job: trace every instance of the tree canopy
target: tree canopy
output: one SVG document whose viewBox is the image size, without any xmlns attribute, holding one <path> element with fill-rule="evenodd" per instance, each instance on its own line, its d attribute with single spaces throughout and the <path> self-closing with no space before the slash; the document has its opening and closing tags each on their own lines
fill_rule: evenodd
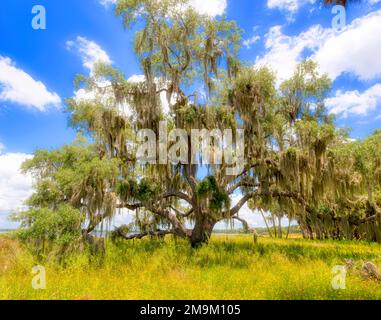
<svg viewBox="0 0 381 320">
<path fill-rule="evenodd" d="M 171 233 L 188 239 L 193 246 L 207 242 L 216 223 L 225 220 L 244 222 L 239 215 L 240 210 L 248 201 L 252 209 L 274 210 L 280 214 L 297 220 L 306 237 L 381 240 L 380 230 L 381 132 L 376 132 L 364 141 L 350 141 L 347 131 L 336 128 L 333 116 L 324 107 L 332 83 L 327 76 L 319 73 L 317 64 L 309 59 L 300 64 L 291 78 L 278 85 L 275 72 L 265 67 L 257 68 L 240 61 L 238 55 L 241 39 L 240 31 L 235 22 L 222 17 L 213 18 L 197 13 L 183 0 L 118 0 L 115 13 L 123 20 L 124 27 L 136 29 L 134 50 L 139 59 L 144 79 L 138 82 L 129 80 L 118 70 L 109 65 L 97 64 L 90 76 L 81 75 L 76 78 L 76 87 L 91 93 L 92 99 L 70 98 L 67 102 L 71 125 L 78 130 L 79 138 L 72 144 L 56 150 L 38 150 L 33 159 L 24 162 L 23 171 L 33 173 L 36 179 L 36 192 L 29 200 L 30 212 L 20 216 L 25 228 L 35 228 L 42 214 L 59 213 L 70 207 L 82 214 L 81 223 L 75 225 L 85 237 L 104 223 L 108 226 L 119 209 L 129 209 L 136 215 L 134 225 L 124 226 L 114 231 L 114 236 L 127 239 Z M 233 139 L 230 157 L 235 161 L 216 163 L 210 160 L 227 147 L 213 133 L 207 141 L 208 156 L 197 154 L 204 162 L 195 164 L 190 147 L 185 153 L 186 161 L 175 163 L 169 160 L 161 164 L 154 161 L 142 162 L 137 155 L 139 147 L 147 139 L 139 134 L 143 128 L 162 138 L 148 150 L 159 158 L 168 144 L 178 154 L 185 151 L 177 146 L 179 135 L 170 138 L 165 133 L 177 129 L 185 130 L 188 146 L 199 142 L 191 139 L 192 130 L 231 130 Z M 226 170 L 238 164 L 241 170 L 235 175 Z M 239 132 L 244 132 L 244 143 L 238 144 Z M 241 200 L 233 203 L 232 198 L 238 196 Z M 229 156 L 228 152 L 222 156 L 225 161 Z M 245 159 L 238 157 L 241 150 Z M 133 229 L 139 233 L 129 233 Z"/>
</svg>

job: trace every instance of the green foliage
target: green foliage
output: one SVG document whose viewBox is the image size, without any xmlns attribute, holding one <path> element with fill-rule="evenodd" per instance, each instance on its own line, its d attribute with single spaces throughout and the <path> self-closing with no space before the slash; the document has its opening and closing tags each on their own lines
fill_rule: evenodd
<svg viewBox="0 0 381 320">
<path fill-rule="evenodd" d="M 308 60 L 302 63 L 297 67 L 296 71 L 292 77 L 281 84 L 280 89 L 282 93 L 282 97 L 281 101 L 283 105 L 283 111 L 286 117 L 292 122 L 296 121 L 298 119 L 312 120 L 316 118 L 326 122 L 331 120 L 331 117 L 326 114 L 324 104 L 324 100 L 331 87 L 331 82 L 327 74 L 319 75 L 316 61 Z"/>
<path fill-rule="evenodd" d="M 218 185 L 216 180 L 214 176 L 209 176 L 197 184 L 196 189 L 196 194 L 202 199 L 209 198 L 209 209 L 215 212 L 220 212 L 224 209 L 228 209 L 230 206 L 230 199 L 229 195 L 222 191 Z"/>
<path fill-rule="evenodd" d="M 143 202 L 152 201 L 158 194 L 160 189 L 154 182 L 147 179 L 143 179 L 139 182 L 131 179 L 127 181 L 118 181 L 116 188 L 118 194 L 121 198 L 126 200 L 133 199 L 139 200 Z"/>
<path fill-rule="evenodd" d="M 66 253 L 78 248 L 79 243 L 82 236 L 82 227 L 85 217 L 80 211 L 68 205 L 61 205 L 53 210 L 46 208 L 31 209 L 13 216 L 14 221 L 21 222 L 21 227 L 16 233 L 17 237 L 40 256 L 44 257 L 48 254 L 58 249 L 60 254 Z"/>
<path fill-rule="evenodd" d="M 286 216 L 297 220 L 305 237 L 344 239 L 354 238 L 381 241 L 381 212 L 379 193 L 381 189 L 381 133 L 377 132 L 363 141 L 349 142 L 347 132 L 336 128 L 333 118 L 324 107 L 332 83 L 325 74 L 319 74 L 316 62 L 307 60 L 298 65 L 292 77 L 278 86 L 275 73 L 267 68 L 255 68 L 242 64 L 237 57 L 242 35 L 235 22 L 222 17 L 215 18 L 197 13 L 187 0 L 118 0 L 115 13 L 123 19 L 124 26 L 133 29 L 135 36 L 134 49 L 144 75 L 143 81 L 129 81 L 121 72 L 109 65 L 97 64 L 89 77 L 81 75 L 75 79 L 75 86 L 88 94 L 88 99 L 74 98 L 67 100 L 70 123 L 81 134 L 86 134 L 93 143 L 89 145 L 82 136 L 72 145 L 55 150 L 39 150 L 23 167 L 24 172 L 31 172 L 36 179 L 36 192 L 27 203 L 33 210 L 45 209 L 55 211 L 63 205 L 69 205 L 85 214 L 84 234 L 90 233 L 105 222 L 110 222 L 119 207 L 136 208 L 135 227 L 140 230 L 162 226 L 183 237 L 188 237 L 192 243 L 205 241 L 215 222 L 234 218 L 245 201 L 251 200 L 251 207 L 271 211 L 279 218 Z M 151 165 L 142 165 L 136 158 L 140 129 L 149 129 L 161 138 L 161 120 L 169 121 L 166 129 L 183 129 L 189 133 L 192 129 L 207 130 L 241 129 L 245 131 L 243 173 L 237 176 L 228 176 L 225 169 L 232 164 L 209 164 L 207 176 L 200 178 L 200 165 L 190 163 Z M 231 209 L 231 198 L 236 191 L 242 192 L 243 199 Z M 207 91 L 203 98 L 193 89 L 201 84 Z M 192 233 L 185 227 L 188 219 L 196 222 Z M 159 142 L 151 154 L 161 155 L 163 146 Z M 219 149 L 213 142 L 209 146 L 212 153 Z M 234 151 L 231 157 L 242 161 Z M 163 93 L 167 101 L 163 103 Z"/>
<path fill-rule="evenodd" d="M 273 72 L 267 68 L 261 68 L 257 70 L 251 67 L 247 67 L 240 70 L 236 78 L 233 79 L 232 90 L 230 93 L 230 99 L 237 110 L 244 119 L 250 121 L 260 116 L 264 116 L 269 113 L 273 107 L 275 100 L 275 76 Z"/>
<path fill-rule="evenodd" d="M 239 47 L 240 33 L 235 23 L 224 18 L 214 19 L 205 15 L 200 15 L 189 6 L 189 0 L 164 0 L 159 3 L 155 0 L 122 0 L 117 2 L 116 15 L 123 17 L 124 27 L 130 27 L 137 22 L 143 22 L 144 27 L 136 33 L 135 44 L 135 52 L 139 56 L 149 87 L 151 86 L 154 77 L 171 80 L 173 93 L 179 93 L 180 85 L 188 84 L 200 77 L 204 80 L 205 87 L 211 92 L 214 86 L 212 76 L 217 77 L 220 72 L 218 68 L 219 60 L 223 59 L 227 62 L 229 71 L 234 65 L 235 57 Z"/>
<path fill-rule="evenodd" d="M 116 203 L 117 199 L 114 193 L 114 184 L 119 173 L 119 159 L 113 159 L 99 158 L 96 145 L 89 145 L 83 141 L 79 141 L 70 146 L 65 146 L 59 149 L 51 151 L 45 150 L 39 150 L 32 159 L 26 161 L 23 165 L 23 170 L 31 172 L 37 179 L 36 188 L 35 192 L 27 202 L 31 209 L 31 214 L 36 214 L 39 218 L 30 220 L 30 227 L 32 231 L 36 224 L 41 224 L 44 218 L 50 218 L 49 211 L 56 213 L 59 208 L 66 208 L 70 206 L 84 213 L 86 220 L 87 226 L 82 226 L 87 230 L 92 231 L 101 222 L 105 219 L 112 217 L 115 211 Z M 63 209 L 59 212 L 67 213 Z M 26 232 L 25 235 L 33 235 Z M 40 215 L 38 210 L 42 210 Z"/>
</svg>

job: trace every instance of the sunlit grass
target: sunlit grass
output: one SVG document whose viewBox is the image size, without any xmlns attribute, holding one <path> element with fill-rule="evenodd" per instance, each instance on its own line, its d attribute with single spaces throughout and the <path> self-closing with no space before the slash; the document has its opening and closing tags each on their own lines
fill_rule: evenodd
<svg viewBox="0 0 381 320">
<path fill-rule="evenodd" d="M 0 264 L 7 264 L 6 268 L 0 267 L 0 299 L 381 299 L 381 282 L 363 279 L 357 272 L 350 273 L 347 278 L 346 289 L 338 291 L 332 289 L 332 266 L 344 263 L 344 259 L 352 259 L 358 262 L 371 260 L 380 266 L 381 260 L 381 245 L 351 242 L 316 242 L 299 239 L 280 240 L 261 238 L 256 246 L 250 236 L 214 236 L 209 246 L 194 250 L 185 242 L 168 238 L 165 242 L 146 240 L 126 242 L 116 245 L 109 243 L 105 257 L 90 258 L 84 254 L 71 257 L 62 265 L 52 261 L 44 263 L 47 273 L 47 290 L 34 290 L 31 285 L 32 276 L 31 269 L 36 263 L 30 255 L 17 245 L 17 250 L 12 249 L 12 262 L 3 259 L 10 252 L 0 248 Z"/>
</svg>

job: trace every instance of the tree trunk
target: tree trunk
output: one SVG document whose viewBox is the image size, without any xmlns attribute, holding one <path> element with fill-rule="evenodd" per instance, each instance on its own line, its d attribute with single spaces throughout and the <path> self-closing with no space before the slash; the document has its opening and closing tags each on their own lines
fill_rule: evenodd
<svg viewBox="0 0 381 320">
<path fill-rule="evenodd" d="M 299 225 L 303 239 L 307 239 L 307 234 L 305 224 L 299 219 L 297 219 L 297 221 Z"/>
<path fill-rule="evenodd" d="M 314 231 L 316 240 L 320 240 L 320 231 L 318 226 L 314 226 Z"/>
<path fill-rule="evenodd" d="M 278 235 L 279 239 L 282 239 L 282 227 L 281 222 L 281 218 L 279 215 L 278 220 Z"/>
<path fill-rule="evenodd" d="M 314 236 L 313 231 L 310 225 L 307 224 L 307 229 L 309 237 L 310 240 L 314 240 Z"/>
<path fill-rule="evenodd" d="M 286 239 L 290 238 L 289 237 L 290 230 L 291 224 L 291 218 L 289 218 L 289 221 L 287 230 Z"/>
<path fill-rule="evenodd" d="M 272 214 L 272 220 L 274 232 L 274 237 L 276 238 L 278 237 L 276 225 L 274 214 L 272 212 L 271 216 Z"/>
<path fill-rule="evenodd" d="M 191 235 L 190 240 L 192 247 L 195 248 L 208 243 L 212 233 L 214 227 L 217 222 L 213 219 L 209 217 L 201 216 L 203 217 L 198 217 L 197 216 L 195 225 Z"/>
<path fill-rule="evenodd" d="M 269 234 L 270 238 L 274 238 L 273 237 L 271 230 L 264 214 L 262 209 L 258 210 L 260 211 L 266 226 L 267 230 Z"/>
</svg>

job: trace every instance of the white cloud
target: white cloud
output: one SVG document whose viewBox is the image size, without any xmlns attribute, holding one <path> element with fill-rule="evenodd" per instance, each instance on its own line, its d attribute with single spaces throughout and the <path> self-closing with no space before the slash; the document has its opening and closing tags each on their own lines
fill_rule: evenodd
<svg viewBox="0 0 381 320">
<path fill-rule="evenodd" d="M 310 57 L 318 62 L 322 72 L 327 72 L 333 80 L 344 73 L 351 73 L 361 79 L 374 79 L 381 75 L 381 64 L 379 61 L 378 52 L 381 52 L 381 10 L 380 10 L 355 20 L 349 25 L 341 31 L 339 31 L 329 28 L 324 28 L 320 25 L 316 25 L 311 27 L 306 31 L 294 36 L 290 36 L 283 34 L 281 26 L 275 26 L 271 28 L 266 36 L 266 41 L 265 46 L 268 52 L 261 57 L 257 57 L 256 65 L 269 65 L 276 71 L 281 79 L 288 78 L 292 73 L 296 65 L 305 57 L 304 54 L 308 49 L 311 52 Z"/>
<path fill-rule="evenodd" d="M 100 62 L 107 64 L 111 64 L 112 62 L 109 56 L 106 51 L 101 48 L 96 42 L 89 40 L 82 36 L 78 36 L 75 41 L 67 41 L 66 46 L 68 50 L 73 51 L 80 56 L 84 67 L 88 69 L 91 75 L 92 75 L 95 64 Z M 101 95 L 97 94 L 97 92 L 83 89 L 80 89 L 74 92 L 74 98 L 78 101 L 85 100 L 89 100 L 102 99 L 103 104 L 107 104 L 107 101 L 112 97 L 105 89 L 105 93 Z M 99 88 L 106 88 L 110 85 L 110 81 L 99 81 L 97 84 Z"/>
<path fill-rule="evenodd" d="M 189 5 L 193 7 L 195 10 L 201 14 L 205 14 L 213 17 L 215 16 L 224 14 L 226 10 L 227 4 L 227 0 L 189 0 Z M 113 4 L 114 4 L 118 1 L 116 0 L 99 0 L 100 4 L 106 7 L 108 7 Z"/>
<path fill-rule="evenodd" d="M 368 15 L 354 20 L 349 26 L 339 33 L 331 33 L 329 37 L 316 53 L 315 58 L 320 64 L 322 71 L 326 72 L 334 79 L 344 73 L 349 72 L 357 76 L 361 79 L 372 79 L 381 75 L 381 65 L 379 57 L 379 52 L 381 52 L 381 9 Z"/>
<path fill-rule="evenodd" d="M 100 4 L 105 7 L 109 7 L 109 6 L 114 4 L 118 1 L 116 0 L 99 0 Z"/>
<path fill-rule="evenodd" d="M 374 111 L 378 105 L 381 105 L 381 84 L 376 84 L 370 88 L 365 91 L 361 93 L 358 90 L 342 92 L 343 91 L 337 91 L 335 96 L 326 100 L 326 104 L 331 113 L 343 115 L 343 117 L 347 117 L 349 114 L 360 115 L 367 115 L 370 111 Z"/>
<path fill-rule="evenodd" d="M 277 9 L 291 13 L 293 13 L 297 12 L 300 7 L 307 3 L 313 3 L 316 1 L 314 0 L 268 0 L 267 3 L 267 7 L 270 9 Z"/>
<path fill-rule="evenodd" d="M 111 64 L 111 60 L 107 53 L 95 42 L 87 39 L 81 36 L 78 36 L 75 41 L 67 41 L 66 45 L 68 50 L 72 50 L 76 52 L 81 57 L 83 65 L 86 68 L 92 73 L 94 66 L 95 63 L 100 62 L 107 64 Z"/>
<path fill-rule="evenodd" d="M 206 14 L 210 16 L 215 16 L 224 14 L 227 6 L 227 0 L 190 0 L 190 5 L 198 12 L 202 14 Z"/>
<path fill-rule="evenodd" d="M 289 36 L 282 34 L 282 26 L 272 26 L 266 36 L 265 48 L 267 49 L 267 53 L 262 57 L 257 57 L 256 64 L 258 66 L 269 66 L 275 70 L 280 80 L 288 79 L 293 73 L 297 64 L 302 60 L 302 53 L 307 49 L 314 51 L 318 49 L 321 46 L 332 31 L 325 29 L 319 25 L 315 25 L 296 36 Z"/>
<path fill-rule="evenodd" d="M 21 153 L 7 153 L 3 154 L 0 154 L 0 212 L 10 213 L 12 211 L 22 208 L 24 201 L 33 193 L 32 183 L 32 179 L 30 175 L 23 175 L 20 171 L 20 167 L 23 162 L 31 157 L 30 155 Z"/>
<path fill-rule="evenodd" d="M 267 7 L 270 9 L 277 9 L 283 11 L 285 11 L 291 14 L 293 14 L 297 12 L 301 7 L 307 4 L 313 4 L 317 1 L 315 0 L 267 0 Z M 367 0 L 368 4 L 372 5 L 376 4 L 381 1 L 381 0 Z"/>
<path fill-rule="evenodd" d="M 98 81 L 97 84 L 98 88 L 103 92 L 99 92 L 96 90 L 92 90 L 84 89 L 82 88 L 74 92 L 74 98 L 77 102 L 84 101 L 90 101 L 97 100 L 97 101 L 102 103 L 102 104 L 106 105 L 110 102 L 113 97 L 112 92 L 110 87 L 112 82 L 108 81 Z"/>
<path fill-rule="evenodd" d="M 109 56 L 106 51 L 102 49 L 100 45 L 93 41 L 81 36 L 78 36 L 75 41 L 67 41 L 66 45 L 68 50 L 73 51 L 79 55 L 82 61 L 84 67 L 88 69 L 91 76 L 93 73 L 94 65 L 97 63 L 111 64 L 112 62 Z M 105 105 L 115 104 L 114 97 L 111 90 L 112 89 L 108 87 L 112 84 L 107 80 L 98 80 L 97 85 L 99 88 L 103 89 L 101 93 L 95 90 L 80 89 L 74 92 L 74 98 L 77 102 L 86 101 L 93 101 L 95 100 Z M 118 106 L 121 108 L 123 106 Z"/>
<path fill-rule="evenodd" d="M 61 102 L 60 96 L 53 92 L 49 92 L 43 83 L 34 79 L 28 74 L 22 70 L 17 68 L 10 58 L 0 56 L 0 101 L 7 101 L 31 108 L 35 108 L 41 111 L 45 111 L 50 106 L 58 106 Z"/>
<path fill-rule="evenodd" d="M 249 49 L 251 46 L 252 45 L 256 43 L 256 42 L 260 40 L 260 36 L 255 35 L 250 38 L 243 41 L 243 45 L 247 48 Z"/>
<path fill-rule="evenodd" d="M 130 76 L 127 81 L 133 83 L 140 83 L 145 81 L 145 76 L 141 74 L 137 75 L 138 74 L 133 74 L 135 75 Z"/>
</svg>

